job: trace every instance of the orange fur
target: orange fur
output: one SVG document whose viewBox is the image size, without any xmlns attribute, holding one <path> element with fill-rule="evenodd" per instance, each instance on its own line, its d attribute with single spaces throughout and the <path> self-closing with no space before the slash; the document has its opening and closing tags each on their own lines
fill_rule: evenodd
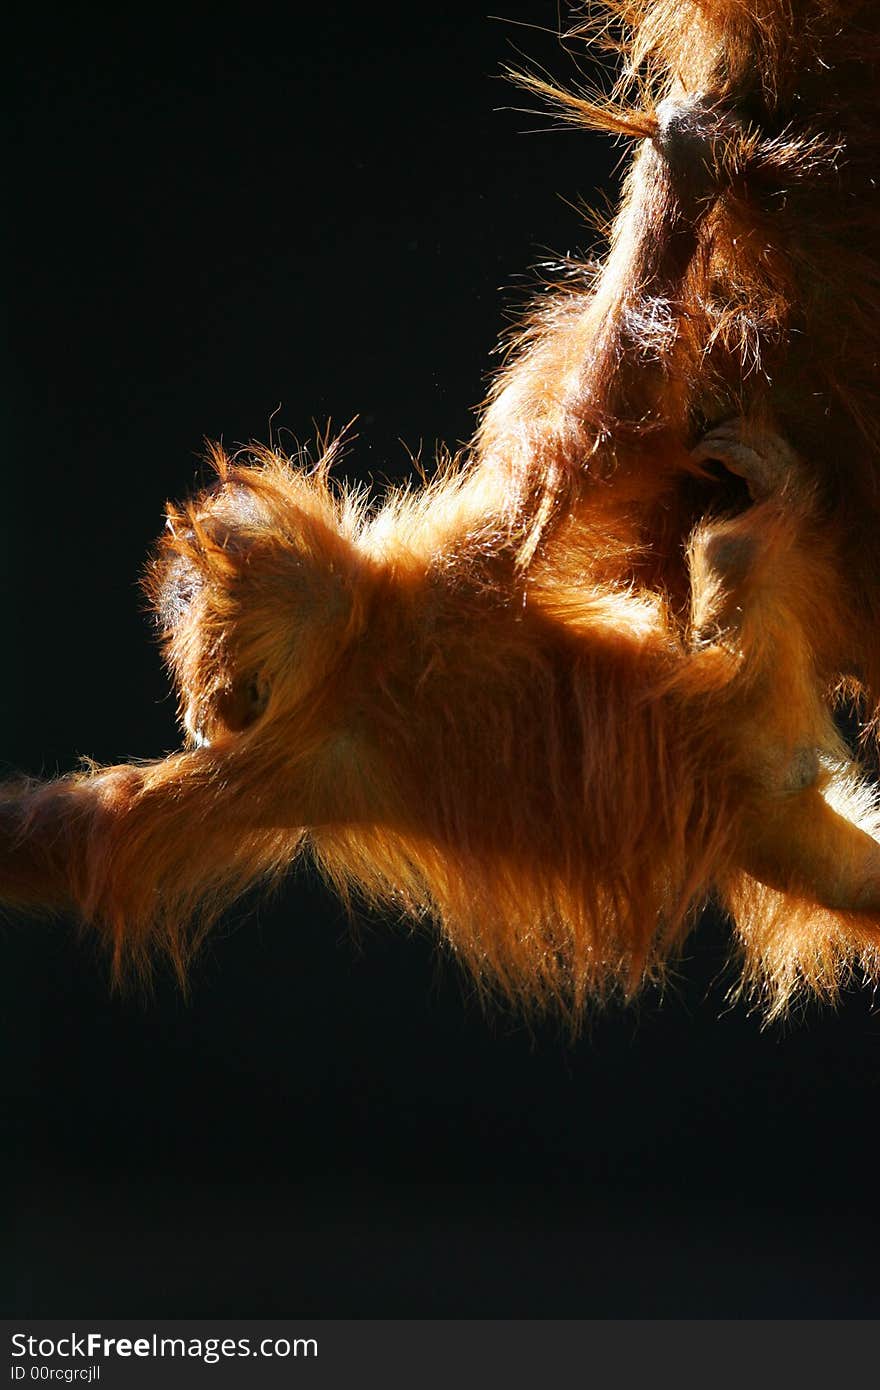
<svg viewBox="0 0 880 1390">
<path fill-rule="evenodd" d="M 586 998 L 657 976 L 712 892 L 732 910 L 745 958 L 744 979 L 778 1012 L 804 987 L 828 997 L 855 968 L 880 974 L 880 818 L 835 731 L 829 704 L 842 686 L 880 702 L 879 577 L 874 549 L 876 282 L 866 178 L 875 83 L 852 60 L 873 55 L 877 26 L 870 7 L 830 0 L 621 0 L 610 6 L 628 61 L 610 104 L 554 93 L 570 119 L 643 138 L 599 277 L 545 295 L 497 380 L 469 456 L 420 490 L 393 494 L 377 509 L 328 481 L 334 449 L 314 471 L 261 449 L 241 463 L 216 452 L 217 486 L 170 515 L 146 582 L 160 619 L 190 746 L 160 762 L 91 771 L 50 784 L 9 785 L 0 794 L 0 893 L 19 907 L 73 908 L 104 930 L 120 971 L 164 948 L 182 971 L 210 922 L 251 883 L 275 878 L 307 847 L 339 892 L 430 921 L 480 982 L 523 1002 L 556 1002 L 576 1018 Z M 779 430 L 798 447 L 771 488 L 746 467 L 749 505 L 735 453 L 692 450 L 720 419 L 745 417 L 740 447 L 759 461 Z"/>
</svg>

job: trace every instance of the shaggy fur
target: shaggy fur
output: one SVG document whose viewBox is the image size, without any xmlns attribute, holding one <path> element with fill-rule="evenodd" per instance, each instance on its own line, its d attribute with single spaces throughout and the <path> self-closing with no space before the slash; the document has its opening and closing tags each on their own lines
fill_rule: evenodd
<svg viewBox="0 0 880 1390">
<path fill-rule="evenodd" d="M 333 449 L 315 471 L 264 450 L 241 462 L 216 453 L 217 486 L 170 516 L 147 579 L 177 687 L 188 747 L 157 763 L 94 770 L 53 783 L 7 786 L 0 797 L 0 893 L 14 905 L 74 909 L 108 936 L 118 971 L 165 948 L 182 972 L 207 925 L 252 882 L 276 878 L 306 846 L 340 893 L 433 921 L 479 981 L 523 1002 L 556 1002 L 576 1017 L 587 996 L 656 976 L 712 892 L 730 907 L 744 952 L 744 978 L 778 1012 L 804 987 L 830 996 L 855 966 L 880 976 L 880 817 L 834 730 L 830 704 L 841 689 L 880 702 L 880 577 L 875 544 L 877 297 L 872 169 L 877 20 L 871 6 L 825 0 L 636 0 L 612 5 L 605 35 L 623 47 L 623 75 L 610 101 L 553 91 L 525 77 L 573 120 L 642 138 L 599 276 L 580 272 L 542 298 L 498 378 L 469 456 L 420 490 L 391 495 L 377 511 L 328 480 Z"/>
</svg>

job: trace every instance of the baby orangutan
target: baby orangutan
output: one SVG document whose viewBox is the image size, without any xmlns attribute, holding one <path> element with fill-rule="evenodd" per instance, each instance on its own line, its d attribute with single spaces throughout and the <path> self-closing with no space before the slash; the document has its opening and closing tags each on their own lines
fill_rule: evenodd
<svg viewBox="0 0 880 1390">
<path fill-rule="evenodd" d="M 377 511 L 329 482 L 333 451 L 312 471 L 260 450 L 243 463 L 216 453 L 217 485 L 170 517 L 147 580 L 179 695 L 188 748 L 163 760 L 0 790 L 0 897 L 19 907 L 72 909 L 106 934 L 119 972 L 165 949 L 181 971 L 211 920 L 250 884 L 276 878 L 306 846 L 341 894 L 432 921 L 479 982 L 526 1003 L 557 1002 L 576 1019 L 585 998 L 656 977 L 712 894 L 733 916 L 747 984 L 773 1014 L 804 989 L 829 997 L 856 967 L 880 979 L 880 815 L 835 731 L 831 710 L 840 692 L 857 696 L 875 729 L 880 723 L 880 441 L 877 153 L 880 8 L 855 0 L 611 0 L 595 32 L 624 55 L 611 96 L 556 92 L 541 79 L 521 79 L 575 123 L 639 140 L 602 265 L 576 267 L 539 299 L 494 382 L 468 455 L 422 489 L 390 496 Z"/>
<path fill-rule="evenodd" d="M 485 465 L 448 470 L 423 490 L 392 495 L 376 513 L 329 482 L 333 450 L 310 472 L 266 451 L 241 465 L 216 452 L 217 484 L 170 518 L 146 581 L 161 624 L 190 746 L 158 762 L 94 770 L 50 784 L 6 788 L 1 812 L 3 897 L 19 906 L 73 909 L 108 935 L 118 969 L 145 965 L 159 945 L 181 969 L 212 918 L 250 883 L 280 875 L 306 844 L 338 891 L 416 918 L 430 917 L 479 981 L 524 1002 L 555 1002 L 576 1013 L 587 996 L 655 976 L 711 891 L 729 903 L 744 943 L 747 975 L 768 982 L 779 1006 L 802 979 L 828 990 L 855 953 L 873 962 L 880 909 L 880 853 L 870 799 L 851 774 L 824 701 L 811 652 L 820 643 L 824 606 L 804 597 L 834 583 L 834 556 L 825 556 L 794 456 L 770 436 L 749 443 L 735 424 L 703 439 L 692 466 L 710 457 L 745 475 L 757 499 L 737 516 L 698 527 L 690 544 L 691 616 L 682 620 L 649 588 L 611 583 L 611 539 L 596 546 L 592 505 L 557 519 L 525 569 L 517 559 L 532 518 L 504 516 L 508 490 Z"/>
</svg>

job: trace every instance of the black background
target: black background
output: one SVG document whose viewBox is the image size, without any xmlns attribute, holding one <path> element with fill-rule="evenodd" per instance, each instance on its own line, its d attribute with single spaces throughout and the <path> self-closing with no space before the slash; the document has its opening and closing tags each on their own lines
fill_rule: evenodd
<svg viewBox="0 0 880 1390">
<path fill-rule="evenodd" d="M 597 1018 L 575 1046 L 550 1024 L 530 1031 L 505 1013 L 487 1016 L 426 936 L 362 920 L 355 931 L 305 870 L 276 903 L 236 912 L 200 960 L 187 1001 L 162 977 L 151 999 L 110 994 L 102 957 L 67 924 L 12 923 L 3 930 L 5 1141 L 14 1238 L 6 1269 L 5 1310 L 27 1316 L 870 1316 L 878 1312 L 875 1111 L 880 1100 L 880 1021 L 868 992 L 774 1030 L 725 1003 L 724 925 L 707 919 L 667 995 Z M 592 238 L 571 204 L 613 193 L 618 151 L 583 134 L 536 130 L 549 122 L 508 109 L 526 104 L 497 74 L 520 50 L 568 80 L 576 67 L 548 35 L 510 22 L 557 26 L 548 0 L 504 0 L 501 22 L 465 0 L 400 12 L 344 1 L 324 10 L 77 8 L 48 5 L 16 21 L 7 91 L 13 115 L 10 403 L 4 476 L 5 763 L 36 773 L 70 769 L 82 753 L 102 761 L 159 754 L 177 743 L 172 704 L 136 587 L 140 563 L 162 522 L 162 502 L 198 484 L 203 437 L 301 439 L 360 414 L 348 471 L 379 481 L 408 474 L 408 452 L 468 437 L 499 333 L 549 252 L 586 250 Z"/>
</svg>

